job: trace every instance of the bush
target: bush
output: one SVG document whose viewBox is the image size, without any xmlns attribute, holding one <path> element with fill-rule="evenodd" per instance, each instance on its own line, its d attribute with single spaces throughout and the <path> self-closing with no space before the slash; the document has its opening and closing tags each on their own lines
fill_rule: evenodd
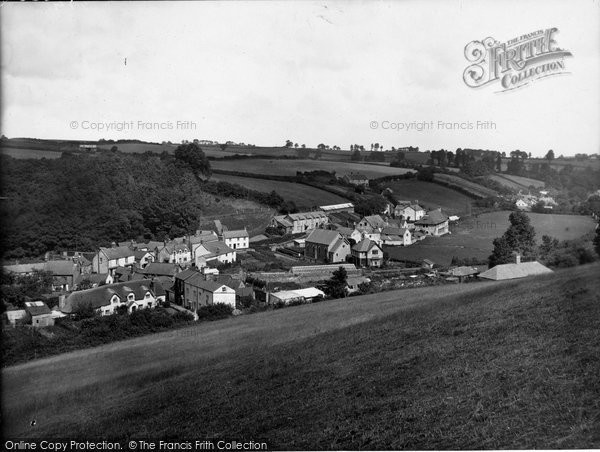
<svg viewBox="0 0 600 452">
<path fill-rule="evenodd" d="M 198 320 L 201 321 L 211 321 L 223 319 L 232 316 L 233 311 L 233 307 L 227 304 L 221 303 L 214 303 L 216 304 L 201 307 L 197 310 Z"/>
</svg>

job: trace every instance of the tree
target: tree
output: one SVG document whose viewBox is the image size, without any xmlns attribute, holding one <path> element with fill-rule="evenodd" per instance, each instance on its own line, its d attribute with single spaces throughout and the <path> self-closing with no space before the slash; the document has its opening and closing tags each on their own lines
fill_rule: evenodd
<svg viewBox="0 0 600 452">
<path fill-rule="evenodd" d="M 210 164 L 204 153 L 198 145 L 193 143 L 186 143 L 178 146 L 175 151 L 175 158 L 180 161 L 186 163 L 197 177 L 201 174 L 208 177 L 211 173 Z"/>
<path fill-rule="evenodd" d="M 325 287 L 325 293 L 329 296 L 333 298 L 342 298 L 346 297 L 347 293 L 347 272 L 345 268 L 340 266 L 338 270 L 334 271 L 331 278 L 326 282 Z"/>
<path fill-rule="evenodd" d="M 285 147 L 289 148 L 293 146 L 293 142 L 292 141 L 288 139 L 287 141 L 286 139 Z"/>
<path fill-rule="evenodd" d="M 545 159 L 549 161 L 549 162 L 553 160 L 554 160 L 555 157 L 553 149 L 549 150 L 545 156 Z"/>
<path fill-rule="evenodd" d="M 600 255 L 600 224 L 599 224 L 596 229 L 596 234 L 593 242 L 594 248 L 597 254 Z"/>
<path fill-rule="evenodd" d="M 351 155 L 351 160 L 354 161 L 360 161 L 362 157 L 360 151 L 357 149 L 355 149 L 353 153 Z"/>
<path fill-rule="evenodd" d="M 513 252 L 519 253 L 524 260 L 534 258 L 536 254 L 535 231 L 531 225 L 529 217 L 523 212 L 517 211 L 510 214 L 509 219 L 510 225 L 506 232 L 499 238 L 493 241 L 494 248 L 492 253 L 488 259 L 490 267 L 511 262 Z"/>
</svg>

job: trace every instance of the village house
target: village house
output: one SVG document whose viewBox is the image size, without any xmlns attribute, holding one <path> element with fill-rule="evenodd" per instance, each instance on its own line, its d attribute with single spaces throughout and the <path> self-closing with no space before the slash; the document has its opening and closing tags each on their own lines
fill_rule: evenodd
<svg viewBox="0 0 600 452">
<path fill-rule="evenodd" d="M 448 218 L 446 215 L 441 212 L 441 209 L 437 209 L 428 212 L 423 218 L 415 222 L 415 226 L 421 231 L 427 233 L 428 235 L 439 236 L 449 233 Z"/>
<path fill-rule="evenodd" d="M 154 252 L 147 250 L 134 250 L 134 256 L 136 267 L 142 269 L 146 267 L 150 263 L 155 262 L 155 256 Z"/>
<path fill-rule="evenodd" d="M 399 228 L 387 227 L 382 230 L 381 235 L 381 240 L 384 245 L 397 246 L 410 246 L 412 243 L 412 236 L 411 231 L 407 228 Z"/>
<path fill-rule="evenodd" d="M 370 239 L 363 239 L 362 241 L 352 247 L 352 255 L 357 266 L 364 267 L 380 267 L 383 260 L 383 252 L 379 245 Z"/>
<path fill-rule="evenodd" d="M 368 187 L 369 185 L 369 181 L 368 179 L 364 174 L 351 172 L 351 173 L 345 175 L 343 178 L 344 181 L 352 185 L 359 186 L 363 186 Z"/>
<path fill-rule="evenodd" d="M 186 278 L 183 282 L 184 293 L 183 296 L 183 306 L 190 310 L 197 311 L 200 307 L 212 305 L 218 303 L 229 304 L 232 308 L 236 308 L 236 294 L 235 290 L 225 285 L 215 281 L 205 279 L 203 275 L 198 272 Z"/>
<path fill-rule="evenodd" d="M 229 247 L 224 243 L 219 241 L 213 241 L 201 244 L 196 248 L 194 260 L 196 267 L 200 268 L 211 262 L 222 263 L 234 263 L 237 259 L 236 250 Z"/>
<path fill-rule="evenodd" d="M 92 264 L 92 271 L 95 273 L 108 273 L 112 275 L 117 267 L 126 267 L 135 265 L 135 255 L 133 250 L 128 246 L 116 246 L 116 245 L 109 248 L 100 247 L 93 259 Z"/>
<path fill-rule="evenodd" d="M 185 270 L 174 275 L 174 283 L 172 289 L 173 297 L 172 301 L 183 306 L 185 301 L 184 298 L 185 288 L 184 284 L 186 280 L 199 273 L 197 268 L 192 267 Z"/>
<path fill-rule="evenodd" d="M 436 264 L 431 260 L 426 258 L 422 260 L 421 267 L 425 269 L 433 269 Z"/>
<path fill-rule="evenodd" d="M 368 232 L 370 233 L 375 231 L 380 232 L 385 227 L 389 224 L 379 215 L 372 215 L 363 217 L 356 227 L 360 232 Z"/>
<path fill-rule="evenodd" d="M 527 210 L 531 207 L 528 202 L 527 202 L 523 199 L 518 199 L 515 203 L 515 205 L 518 209 L 523 210 Z"/>
<path fill-rule="evenodd" d="M 240 230 L 223 231 L 222 236 L 222 241 L 229 247 L 234 250 L 247 249 L 249 248 L 249 235 L 246 229 Z"/>
<path fill-rule="evenodd" d="M 332 263 L 345 262 L 347 256 L 351 254 L 349 242 L 339 232 L 330 230 L 320 229 L 314 229 L 306 239 L 305 244 L 305 257 L 309 259 L 321 262 Z"/>
<path fill-rule="evenodd" d="M 425 211 L 422 207 L 416 204 L 399 203 L 394 209 L 394 218 L 402 218 L 406 220 L 411 222 L 415 222 L 421 219 L 425 216 Z"/>
<path fill-rule="evenodd" d="M 279 216 L 275 216 L 271 221 L 271 227 L 284 229 L 283 230 L 287 233 L 297 234 L 318 228 L 328 223 L 330 218 L 322 211 L 314 211 L 312 212 L 307 212 L 290 214 Z"/>
<path fill-rule="evenodd" d="M 54 317 L 52 316 L 52 312 L 49 308 L 44 302 L 40 301 L 34 301 L 32 302 L 25 302 L 26 319 L 27 323 L 30 323 L 34 328 L 38 328 L 50 326 L 54 325 Z"/>
<path fill-rule="evenodd" d="M 61 312 L 69 315 L 76 314 L 80 309 L 84 309 L 88 306 L 101 315 L 112 315 L 121 307 L 131 313 L 138 309 L 153 308 L 157 306 L 160 301 L 164 301 L 165 296 L 163 287 L 157 282 L 145 279 L 105 285 L 90 289 L 73 292 L 70 295 L 60 302 L 59 307 Z"/>
<path fill-rule="evenodd" d="M 183 243 L 172 241 L 173 242 L 166 243 L 156 249 L 157 262 L 164 263 L 175 263 L 181 265 L 188 266 L 192 261 L 191 252 L 187 245 Z"/>
<path fill-rule="evenodd" d="M 12 309 L 4 312 L 4 318 L 7 323 L 13 327 L 15 327 L 19 324 L 23 323 L 26 318 L 27 314 L 26 310 L 22 309 Z"/>
<path fill-rule="evenodd" d="M 347 227 L 337 224 L 330 225 L 330 229 L 339 233 L 351 243 L 353 244 L 357 243 L 363 239 L 361 232 L 354 228 Z"/>
</svg>

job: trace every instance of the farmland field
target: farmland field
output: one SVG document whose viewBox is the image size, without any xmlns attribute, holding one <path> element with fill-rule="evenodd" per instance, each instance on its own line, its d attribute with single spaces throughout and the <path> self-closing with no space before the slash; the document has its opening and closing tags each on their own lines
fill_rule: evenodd
<svg viewBox="0 0 600 452">
<path fill-rule="evenodd" d="M 401 180 L 388 183 L 383 185 L 392 189 L 394 197 L 399 200 L 406 200 L 413 201 L 417 200 L 422 207 L 429 210 L 441 207 L 444 213 L 448 215 L 463 215 L 471 213 L 472 199 L 465 195 L 455 190 L 433 183 L 412 179 L 410 180 Z"/>
<path fill-rule="evenodd" d="M 12 157 L 18 159 L 37 159 L 46 158 L 50 159 L 61 158 L 62 152 L 40 150 L 38 149 L 16 148 L 6 147 L 2 146 L 4 147 L 0 147 L 0 154 Z"/>
<path fill-rule="evenodd" d="M 245 172 L 257 174 L 280 175 L 295 176 L 297 171 L 310 171 L 321 170 L 330 172 L 335 171 L 337 176 L 341 177 L 352 172 L 358 172 L 362 173 L 369 178 L 376 178 L 391 175 L 401 175 L 411 171 L 410 169 L 400 168 L 394 168 L 387 165 L 375 165 L 363 163 L 335 162 L 320 160 L 284 160 L 276 159 L 272 160 L 266 159 L 251 159 L 245 160 L 215 161 L 211 162 L 211 166 L 216 169 Z"/>
<path fill-rule="evenodd" d="M 435 173 L 434 179 L 450 184 L 450 186 L 455 186 L 474 194 L 475 196 L 484 197 L 491 197 L 499 195 L 496 191 L 490 189 L 476 183 L 469 181 L 458 176 L 447 174 L 439 173 Z"/>
<path fill-rule="evenodd" d="M 542 188 L 546 185 L 544 182 L 539 180 L 518 176 L 511 175 L 507 174 L 493 174 L 486 177 L 499 183 L 509 188 L 516 190 L 527 190 L 529 186 L 533 186 L 537 188 Z"/>
<path fill-rule="evenodd" d="M 62 438 L 126 440 L 148 437 L 164 439 L 226 439 L 266 441 L 270 450 L 422 450 L 591 449 L 600 447 L 598 404 L 600 361 L 598 283 L 598 265 L 589 265 L 524 280 L 461 284 L 397 291 L 323 302 L 202 324 L 43 359 L 3 369 L 2 400 L 3 436 L 10 438 Z"/>
<path fill-rule="evenodd" d="M 386 250 L 390 256 L 401 260 L 418 261 L 424 258 L 428 258 L 441 265 L 449 265 L 453 256 L 460 258 L 469 258 L 474 257 L 484 260 L 491 254 L 493 248 L 492 241 L 503 234 L 509 226 L 508 219 L 510 212 L 504 211 L 483 214 L 462 220 L 456 225 L 450 225 L 451 234 L 436 238 L 428 237 L 424 240 L 408 247 L 387 247 Z M 548 235 L 561 240 L 568 240 L 575 239 L 594 231 L 596 223 L 591 217 L 570 215 L 559 215 L 528 213 L 536 233 L 536 240 L 540 242 L 543 235 Z"/>
<path fill-rule="evenodd" d="M 269 193 L 274 190 L 285 200 L 294 201 L 299 208 L 309 208 L 320 205 L 344 203 L 349 200 L 335 194 L 313 187 L 302 184 L 291 182 L 277 181 L 246 177 L 242 177 L 218 174 L 213 174 L 210 180 L 219 181 L 223 181 L 241 185 L 249 189 Z"/>
</svg>

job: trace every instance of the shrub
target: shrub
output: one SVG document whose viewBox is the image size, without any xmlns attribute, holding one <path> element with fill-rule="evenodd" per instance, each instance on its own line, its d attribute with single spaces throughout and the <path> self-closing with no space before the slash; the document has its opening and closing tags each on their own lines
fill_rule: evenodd
<svg viewBox="0 0 600 452">
<path fill-rule="evenodd" d="M 211 321 L 223 319 L 231 316 L 233 312 L 233 307 L 227 304 L 221 303 L 214 303 L 216 304 L 201 307 L 197 310 L 198 320 L 201 321 Z"/>
</svg>

